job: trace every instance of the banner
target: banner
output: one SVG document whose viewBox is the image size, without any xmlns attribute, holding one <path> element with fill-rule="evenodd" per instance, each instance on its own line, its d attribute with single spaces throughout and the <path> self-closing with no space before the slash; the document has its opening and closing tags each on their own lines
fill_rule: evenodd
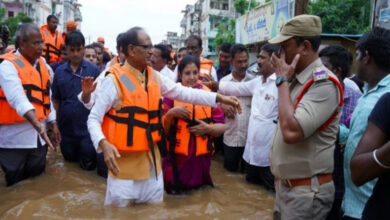
<svg viewBox="0 0 390 220">
<path fill-rule="evenodd" d="M 265 4 L 250 11 L 244 15 L 236 19 L 236 42 L 244 44 L 251 44 L 259 42 L 265 41 L 275 36 L 279 33 L 280 29 L 284 23 L 292 17 L 294 13 L 295 0 L 274 0 L 276 1 Z"/>
</svg>

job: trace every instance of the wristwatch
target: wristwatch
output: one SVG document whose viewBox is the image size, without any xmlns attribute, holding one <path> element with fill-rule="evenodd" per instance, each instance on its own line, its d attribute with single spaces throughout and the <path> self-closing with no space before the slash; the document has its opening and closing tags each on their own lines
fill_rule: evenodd
<svg viewBox="0 0 390 220">
<path fill-rule="evenodd" d="M 284 76 L 280 75 L 279 75 L 276 80 L 275 83 L 278 88 L 282 83 L 287 82 L 288 82 L 288 78 Z"/>
</svg>

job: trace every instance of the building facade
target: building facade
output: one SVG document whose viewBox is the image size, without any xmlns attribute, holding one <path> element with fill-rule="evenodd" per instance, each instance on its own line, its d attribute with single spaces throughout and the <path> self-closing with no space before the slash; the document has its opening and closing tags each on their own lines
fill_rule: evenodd
<svg viewBox="0 0 390 220">
<path fill-rule="evenodd" d="M 66 27 L 66 22 L 70 20 L 75 20 L 78 24 L 78 29 L 82 28 L 81 27 L 82 18 L 80 10 L 81 5 L 75 0 L 1 0 L 1 8 L 4 8 L 6 13 L 4 19 L 17 16 L 18 13 L 23 12 L 28 16 L 32 18 L 35 24 L 41 26 L 47 23 L 46 19 L 48 15 L 52 14 L 56 15 L 59 19 L 58 30 L 65 31 Z"/>
<path fill-rule="evenodd" d="M 228 19 L 236 17 L 236 13 L 233 4 L 234 0 L 199 0 L 193 5 L 187 5 L 183 13 L 183 17 L 181 21 L 180 25 L 182 29 L 182 33 L 180 37 L 180 46 L 184 46 L 184 42 L 186 38 L 192 34 L 198 35 L 202 38 L 203 56 L 207 57 L 216 55 L 216 50 L 214 42 L 215 37 L 217 33 L 217 26 L 223 22 L 228 22 Z"/>
</svg>

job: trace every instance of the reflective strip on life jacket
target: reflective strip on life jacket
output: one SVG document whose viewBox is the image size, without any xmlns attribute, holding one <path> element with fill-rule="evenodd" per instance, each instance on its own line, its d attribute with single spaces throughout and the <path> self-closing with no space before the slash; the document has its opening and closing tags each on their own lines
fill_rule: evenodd
<svg viewBox="0 0 390 220">
<path fill-rule="evenodd" d="M 37 68 L 34 67 L 23 57 L 12 53 L 8 53 L 0 56 L 0 60 L 6 60 L 12 63 L 15 67 L 17 71 L 23 87 L 25 91 L 26 96 L 33 106 L 34 106 L 36 115 L 39 120 L 44 120 L 50 112 L 50 74 L 48 69 L 44 61 L 39 57 L 38 62 Z M 19 116 L 15 109 L 10 106 L 5 96 L 4 92 L 0 87 L 0 108 L 2 113 L 0 116 L 0 124 L 13 124 L 23 122 L 27 120 L 21 116 Z"/>
<path fill-rule="evenodd" d="M 150 68 L 148 68 L 147 81 L 147 87 L 146 92 L 139 84 L 134 77 L 118 64 L 110 68 L 108 72 L 113 74 L 119 85 L 120 92 L 123 96 L 122 106 L 118 109 L 113 108 L 105 115 L 103 122 L 103 131 L 108 141 L 114 145 L 119 151 L 128 152 L 137 152 L 154 150 L 153 145 L 161 139 L 161 131 L 162 127 L 161 120 L 161 115 L 162 111 L 161 106 L 161 96 L 160 92 L 159 79 L 156 73 Z"/>
<path fill-rule="evenodd" d="M 340 100 L 338 106 L 338 107 L 328 120 L 318 129 L 321 131 L 327 130 L 326 129 L 337 116 L 339 112 L 339 109 L 341 109 L 343 105 L 344 98 L 343 93 L 343 88 L 341 84 L 337 78 L 331 75 L 327 76 L 329 77 L 328 79 L 332 81 L 338 88 L 340 96 Z M 297 108 L 299 103 L 312 84 L 315 82 L 314 79 L 315 78 L 312 78 L 305 84 L 297 97 L 295 105 L 295 110 Z"/>
</svg>

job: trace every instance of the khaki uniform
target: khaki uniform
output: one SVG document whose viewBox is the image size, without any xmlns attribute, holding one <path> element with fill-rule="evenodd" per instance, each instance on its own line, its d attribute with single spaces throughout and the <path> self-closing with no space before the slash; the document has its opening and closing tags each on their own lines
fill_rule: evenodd
<svg viewBox="0 0 390 220">
<path fill-rule="evenodd" d="M 337 86 L 331 81 L 327 79 L 315 81 L 304 95 L 295 112 L 294 116 L 302 129 L 304 136 L 304 140 L 298 143 L 292 144 L 288 144 L 284 142 L 282 132 L 278 124 L 270 151 L 270 158 L 271 170 L 276 179 L 276 186 L 275 219 L 280 218 L 280 213 L 283 219 L 324 219 L 332 206 L 334 191 L 334 186 L 332 181 L 321 185 L 318 182 L 316 176 L 322 174 L 331 174 L 333 170 L 333 156 L 334 146 L 338 131 L 338 125 L 340 114 L 340 108 L 338 115 L 323 132 L 318 130 L 332 115 L 338 107 L 340 97 Z M 291 99 L 293 104 L 295 104 L 297 97 L 306 83 L 313 78 L 313 74 L 324 69 L 328 75 L 333 75 L 322 63 L 319 58 L 312 63 L 303 71 L 297 75 L 290 85 Z M 303 179 L 306 178 L 312 178 L 312 184 L 308 186 L 297 186 L 289 190 L 285 180 L 298 179 Z M 301 216 L 304 211 L 305 216 Z"/>
</svg>

